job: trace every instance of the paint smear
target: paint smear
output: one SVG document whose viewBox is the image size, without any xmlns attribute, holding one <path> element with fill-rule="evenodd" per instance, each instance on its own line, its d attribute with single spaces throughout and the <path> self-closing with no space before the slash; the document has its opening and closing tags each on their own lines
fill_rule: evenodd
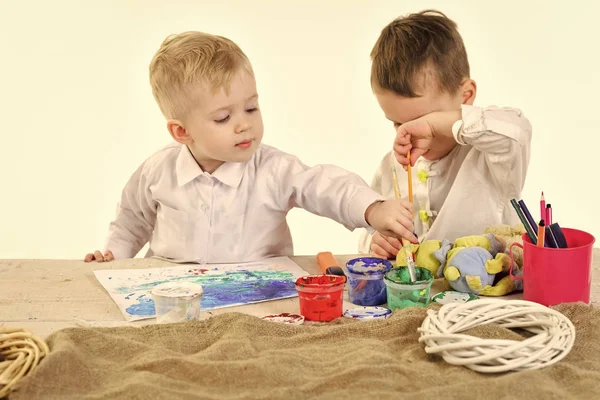
<svg viewBox="0 0 600 400">
<path fill-rule="evenodd" d="M 287 257 L 278 257 L 263 262 L 238 265 L 232 264 L 210 265 L 211 269 L 191 269 L 187 266 L 168 267 L 139 270 L 105 270 L 95 271 L 96 277 L 109 293 L 121 310 L 126 319 L 130 321 L 154 317 L 155 313 L 154 304 L 150 292 L 155 285 L 168 282 L 190 282 L 202 285 L 204 293 L 201 304 L 202 311 L 298 296 L 294 283 L 297 278 L 307 274 Z"/>
</svg>

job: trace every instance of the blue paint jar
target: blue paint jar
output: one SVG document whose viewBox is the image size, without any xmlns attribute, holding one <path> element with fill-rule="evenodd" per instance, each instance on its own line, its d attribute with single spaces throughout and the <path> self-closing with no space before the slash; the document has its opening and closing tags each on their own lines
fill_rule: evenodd
<svg viewBox="0 0 600 400">
<path fill-rule="evenodd" d="M 351 303 L 364 306 L 377 306 L 387 303 L 386 290 L 386 286 L 383 279 L 386 272 L 393 268 L 389 260 L 373 257 L 360 257 L 347 262 L 346 266 L 347 272 L 348 296 Z"/>
</svg>

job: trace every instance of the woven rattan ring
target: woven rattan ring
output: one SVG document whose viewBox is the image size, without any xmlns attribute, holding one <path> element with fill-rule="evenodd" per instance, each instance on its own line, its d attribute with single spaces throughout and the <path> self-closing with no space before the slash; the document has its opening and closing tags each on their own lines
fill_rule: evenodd
<svg viewBox="0 0 600 400">
<path fill-rule="evenodd" d="M 0 398 L 6 397 L 22 377 L 31 372 L 48 353 L 49 349 L 45 342 L 34 335 L 31 332 L 24 329 L 0 327 Z"/>
<path fill-rule="evenodd" d="M 441 355 L 446 362 L 455 365 L 461 365 L 478 372 L 495 373 L 542 368 L 554 364 L 567 356 L 573 346 L 575 338 L 575 329 L 571 321 L 559 312 L 533 302 L 518 300 L 481 299 L 463 303 L 447 303 L 438 310 L 430 310 L 422 325 L 418 330 L 421 335 L 418 342 L 424 343 L 426 353 Z M 524 340 L 484 339 L 460 333 L 472 328 L 484 325 L 495 325 L 510 329 L 519 329 L 526 334 Z"/>
</svg>

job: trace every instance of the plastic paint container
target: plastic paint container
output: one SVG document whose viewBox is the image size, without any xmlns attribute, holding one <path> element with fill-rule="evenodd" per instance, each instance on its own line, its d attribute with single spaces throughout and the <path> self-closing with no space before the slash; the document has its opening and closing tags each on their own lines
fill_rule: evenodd
<svg viewBox="0 0 600 400">
<path fill-rule="evenodd" d="M 169 323 L 180 322 L 193 319 L 200 319 L 200 314 L 201 298 L 203 294 L 202 286 L 198 284 L 186 282 L 168 282 L 155 286 L 151 291 L 155 306 L 155 310 L 157 323 Z"/>
<path fill-rule="evenodd" d="M 349 309 L 344 312 L 344 317 L 353 319 L 357 319 L 363 321 L 386 319 L 391 315 L 391 310 L 386 308 L 380 307 L 356 307 L 358 308 Z"/>
<path fill-rule="evenodd" d="M 411 282 L 408 267 L 393 268 L 385 274 L 384 281 L 387 288 L 387 305 L 390 310 L 415 306 L 419 306 L 424 307 L 428 305 L 430 301 L 430 290 L 434 279 L 430 271 L 424 268 L 416 267 L 416 282 Z"/>
<path fill-rule="evenodd" d="M 349 260 L 346 265 L 347 270 L 348 294 L 350 302 L 357 305 L 368 306 L 378 306 L 386 303 L 386 286 L 383 279 L 386 272 L 392 268 L 391 262 L 382 258 L 368 257 L 363 257 Z"/>
<path fill-rule="evenodd" d="M 342 276 L 332 275 L 309 275 L 298 278 L 295 283 L 299 297 L 300 313 L 304 316 L 306 321 L 316 321 L 327 322 L 342 316 L 343 296 L 344 285 L 346 278 Z"/>
</svg>

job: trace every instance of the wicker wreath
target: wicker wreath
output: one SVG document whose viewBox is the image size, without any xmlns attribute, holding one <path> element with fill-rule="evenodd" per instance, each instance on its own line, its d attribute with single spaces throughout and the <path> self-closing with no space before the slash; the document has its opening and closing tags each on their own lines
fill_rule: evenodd
<svg viewBox="0 0 600 400">
<path fill-rule="evenodd" d="M 12 389 L 23 376 L 31 372 L 48 353 L 49 349 L 45 342 L 34 335 L 31 332 L 24 329 L 0 327 L 0 398 L 7 396 Z"/>
<path fill-rule="evenodd" d="M 541 368 L 554 364 L 567 356 L 573 346 L 575 338 L 575 329 L 571 321 L 559 312 L 533 302 L 518 300 L 480 299 L 465 303 L 447 303 L 438 310 L 429 310 L 427 316 L 418 331 L 421 335 L 419 339 L 419 343 L 425 343 L 425 351 L 429 354 L 440 354 L 446 362 L 455 365 L 462 365 L 478 372 L 493 373 Z M 500 339 L 484 339 L 460 333 L 471 328 L 491 324 L 510 329 L 517 328 L 527 332 L 529 337 L 521 341 Z"/>
</svg>

